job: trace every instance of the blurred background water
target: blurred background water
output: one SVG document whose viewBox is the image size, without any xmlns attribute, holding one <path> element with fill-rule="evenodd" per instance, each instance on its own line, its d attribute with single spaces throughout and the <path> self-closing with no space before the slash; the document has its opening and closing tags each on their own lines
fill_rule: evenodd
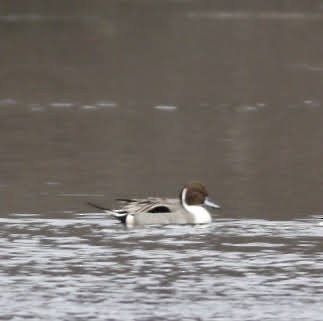
<svg viewBox="0 0 323 321">
<path fill-rule="evenodd" d="M 1 1 L 0 6 L 0 227 L 0 252 L 1 320 L 209 320 L 321 320 L 323 285 L 322 226 L 318 225 L 322 215 L 323 169 L 322 165 L 323 77 L 323 1 L 195 1 L 191 0 L 157 1 L 120 1 L 95 1 L 46 2 L 40 1 Z M 111 207 L 116 196 L 143 197 L 149 195 L 176 196 L 180 187 L 189 180 L 199 180 L 206 184 L 212 198 L 222 205 L 222 210 L 214 213 L 214 223 L 205 227 L 170 227 L 127 230 L 111 219 L 91 211 L 85 204 L 88 199 Z"/>
</svg>

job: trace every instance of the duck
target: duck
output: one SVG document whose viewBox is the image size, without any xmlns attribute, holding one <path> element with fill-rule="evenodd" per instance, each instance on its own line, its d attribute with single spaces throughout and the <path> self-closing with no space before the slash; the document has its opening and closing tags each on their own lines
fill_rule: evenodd
<svg viewBox="0 0 323 321">
<path fill-rule="evenodd" d="M 156 225 L 189 224 L 193 225 L 198 224 L 207 224 L 212 222 L 212 218 L 210 213 L 204 206 L 216 209 L 221 207 L 209 199 L 207 190 L 205 186 L 198 182 L 190 182 L 183 187 L 180 192 L 179 198 L 162 198 L 158 197 L 138 198 L 119 198 L 115 200 L 121 205 L 118 209 L 111 209 L 89 202 L 87 204 L 92 207 L 101 210 L 117 219 L 122 223 L 128 227 L 148 225 Z"/>
</svg>

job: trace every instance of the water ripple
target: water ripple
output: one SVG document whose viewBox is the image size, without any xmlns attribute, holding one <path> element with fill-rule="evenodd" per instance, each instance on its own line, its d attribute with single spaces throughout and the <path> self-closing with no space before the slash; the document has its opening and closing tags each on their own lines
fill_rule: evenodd
<svg viewBox="0 0 323 321">
<path fill-rule="evenodd" d="M 318 218 L 294 221 L 240 220 L 219 219 L 214 223 L 205 227 L 183 226 L 153 227 L 128 230 L 118 223 L 102 215 L 71 215 L 67 218 L 49 218 L 31 214 L 13 214 L 0 220 L 2 228 L 0 234 L 1 258 L 0 279 L 3 291 L 0 300 L 3 315 L 17 320 L 27 318 L 34 320 L 49 318 L 58 320 L 75 319 L 116 320 L 199 320 L 247 319 L 252 320 L 282 318 L 287 321 L 302 318 L 319 321 L 323 310 L 320 298 L 323 293 L 321 274 L 323 268 L 322 239 L 323 228 L 317 224 Z"/>
</svg>

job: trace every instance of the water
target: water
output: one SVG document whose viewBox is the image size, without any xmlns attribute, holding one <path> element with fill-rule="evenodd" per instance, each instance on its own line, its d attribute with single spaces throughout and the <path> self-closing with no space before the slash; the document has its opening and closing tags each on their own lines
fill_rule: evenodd
<svg viewBox="0 0 323 321">
<path fill-rule="evenodd" d="M 189 1 L 171 1 L 153 4 L 143 0 L 136 2 L 78 2 L 69 6 L 59 4 L 54 8 L 37 1 L 26 9 L 13 3 L 1 6 L 0 138 L 0 320 L 321 320 L 323 291 L 322 220 L 323 169 L 322 20 L 321 1 L 284 3 L 284 7 L 271 3 L 250 2 L 242 4 L 214 2 L 204 5 Z M 174 226 L 127 229 L 114 220 L 99 213 L 92 213 L 86 202 L 91 201 L 110 207 L 116 197 L 176 196 L 181 186 L 192 179 L 206 184 L 212 199 L 223 208 L 212 213 L 214 222 L 206 226 Z"/>
<path fill-rule="evenodd" d="M 119 320 L 225 320 L 229 318 L 233 320 L 274 320 L 278 318 L 289 320 L 299 320 L 303 319 L 320 320 L 323 309 L 321 302 L 323 291 L 322 275 L 323 257 L 321 249 L 322 227 L 317 225 L 317 218 L 288 221 L 218 219 L 209 226 L 152 227 L 127 230 L 118 223 L 102 215 L 91 213 L 85 215 L 70 215 L 65 218 L 50 218 L 37 215 L 14 215 L 1 219 L 1 294 L 2 319 L 11 319 L 15 314 L 15 320 L 26 319 L 36 320 L 51 319 L 68 320 L 72 319 Z"/>
</svg>

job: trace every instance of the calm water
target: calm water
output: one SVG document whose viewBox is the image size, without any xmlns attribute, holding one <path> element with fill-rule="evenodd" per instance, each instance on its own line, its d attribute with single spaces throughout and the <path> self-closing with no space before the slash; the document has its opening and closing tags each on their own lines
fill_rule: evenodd
<svg viewBox="0 0 323 321">
<path fill-rule="evenodd" d="M 0 25 L 1 42 L 0 95 L 0 320 L 9 320 L 318 320 L 322 320 L 323 272 L 323 204 L 323 148 L 323 59 L 323 14 L 321 1 L 284 3 L 284 7 L 250 1 L 243 5 L 218 1 L 202 6 L 193 1 L 174 1 L 152 4 L 148 1 L 103 3 L 99 1 L 71 3 L 70 7 L 48 7 L 35 0 L 35 6 L 26 8 L 1 4 Z M 213 213 L 214 222 L 207 226 L 175 226 L 126 229 L 116 221 L 99 213 L 91 213 L 86 204 L 88 200 L 112 207 L 116 197 L 157 195 L 175 197 L 181 185 L 191 180 L 199 180 L 207 185 L 211 197 L 223 208 Z"/>
</svg>

